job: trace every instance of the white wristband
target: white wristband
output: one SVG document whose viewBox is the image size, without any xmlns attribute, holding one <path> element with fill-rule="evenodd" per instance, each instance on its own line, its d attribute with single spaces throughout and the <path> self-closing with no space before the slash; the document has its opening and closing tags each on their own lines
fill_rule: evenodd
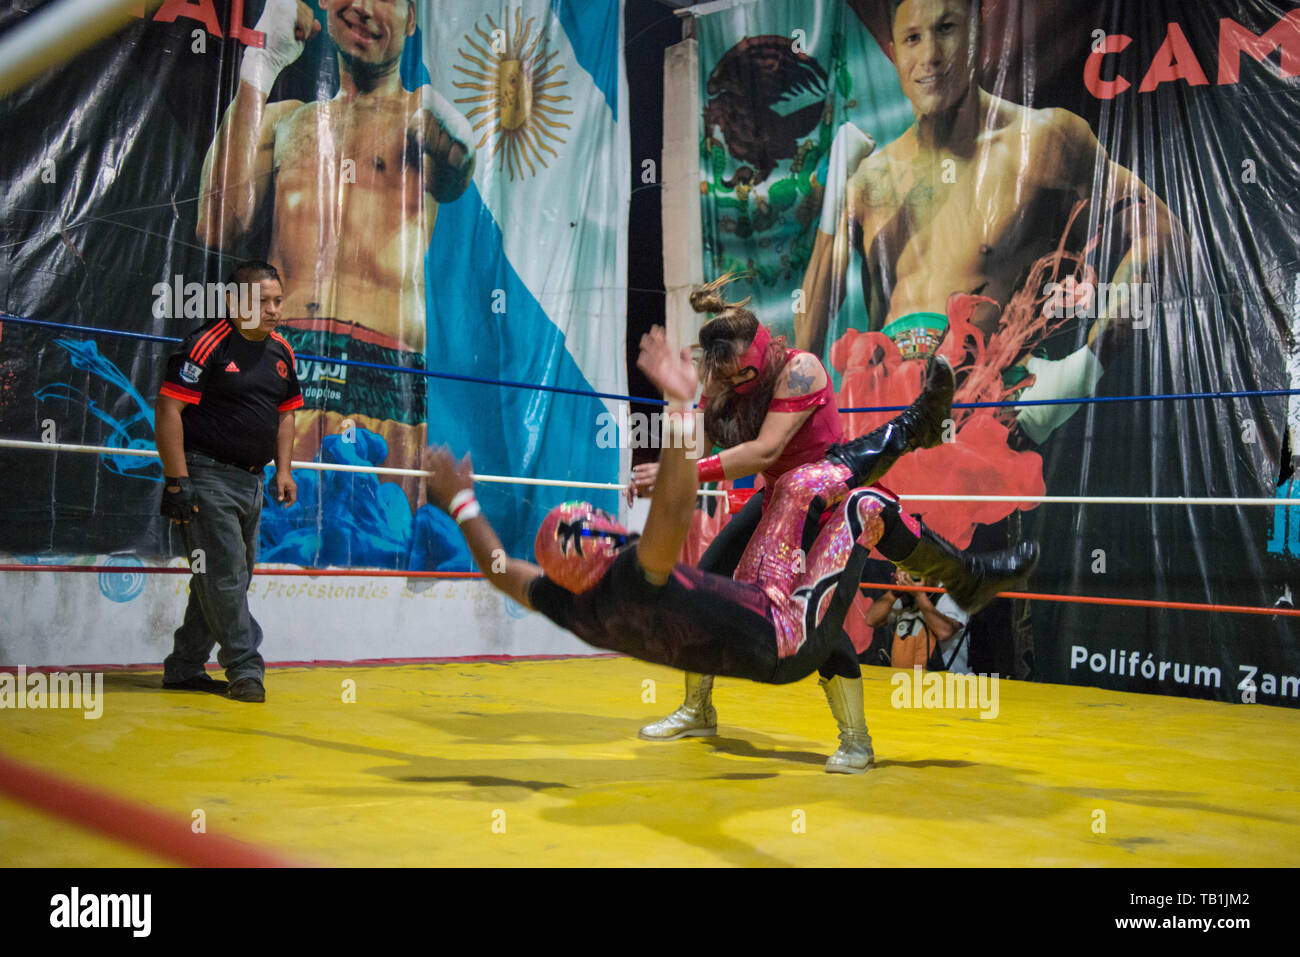
<svg viewBox="0 0 1300 957">
<path fill-rule="evenodd" d="M 477 501 L 471 501 L 458 512 L 454 514 L 454 519 L 458 526 L 472 518 L 479 516 L 481 513 L 481 508 Z"/>
<path fill-rule="evenodd" d="M 473 489 L 464 489 L 454 495 L 447 509 L 455 521 L 459 525 L 472 518 L 481 514 L 481 508 L 475 497 Z"/>
</svg>

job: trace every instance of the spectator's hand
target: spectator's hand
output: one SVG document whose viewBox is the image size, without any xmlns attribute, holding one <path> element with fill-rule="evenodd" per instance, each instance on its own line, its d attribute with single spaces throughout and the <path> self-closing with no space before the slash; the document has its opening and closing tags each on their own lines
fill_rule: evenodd
<svg viewBox="0 0 1300 957">
<path fill-rule="evenodd" d="M 188 524 L 194 514 L 198 512 L 198 508 L 194 501 L 193 489 L 189 477 L 166 478 L 160 508 L 160 514 L 167 518 L 174 524 Z"/>
<path fill-rule="evenodd" d="M 635 497 L 647 497 L 651 495 L 658 474 L 659 466 L 657 462 L 635 466 L 632 470 L 628 491 L 628 501 L 630 505 Z"/>
<path fill-rule="evenodd" d="M 427 483 L 429 496 L 443 511 L 449 511 L 450 502 L 458 492 L 474 489 L 472 460 L 469 453 L 458 463 L 445 445 L 437 448 L 426 448 L 422 454 L 421 469 L 427 473 Z"/>
<path fill-rule="evenodd" d="M 295 503 L 297 499 L 297 486 L 289 470 L 277 470 L 275 478 L 277 493 L 277 500 L 282 506 L 287 508 Z"/>
</svg>

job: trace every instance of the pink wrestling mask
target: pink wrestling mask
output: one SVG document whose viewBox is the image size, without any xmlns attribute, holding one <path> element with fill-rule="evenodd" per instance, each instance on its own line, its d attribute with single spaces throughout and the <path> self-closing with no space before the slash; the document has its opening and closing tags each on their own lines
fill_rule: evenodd
<svg viewBox="0 0 1300 957">
<path fill-rule="evenodd" d="M 535 542 L 536 559 L 548 578 L 569 591 L 579 594 L 592 588 L 608 570 L 618 552 L 633 537 L 613 517 L 585 502 L 567 502 L 552 509 L 547 515 L 539 529 Z"/>
<path fill-rule="evenodd" d="M 735 392 L 742 395 L 752 392 L 757 386 L 766 365 L 766 358 L 767 350 L 771 340 L 770 334 L 764 326 L 760 324 L 750 345 L 739 358 L 739 367 L 735 374 L 739 375 L 747 369 L 754 369 L 754 375 L 745 382 L 732 386 Z"/>
</svg>

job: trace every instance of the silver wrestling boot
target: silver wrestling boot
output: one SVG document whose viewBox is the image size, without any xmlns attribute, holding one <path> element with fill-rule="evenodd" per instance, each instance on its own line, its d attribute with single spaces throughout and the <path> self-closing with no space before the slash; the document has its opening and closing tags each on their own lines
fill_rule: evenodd
<svg viewBox="0 0 1300 957">
<path fill-rule="evenodd" d="M 874 753 L 865 720 L 863 695 L 861 678 L 851 679 L 837 676 L 829 680 L 819 677 L 819 683 L 825 692 L 830 708 L 840 730 L 840 747 L 826 762 L 825 771 L 829 773 L 859 774 L 869 770 L 874 765 Z"/>
<path fill-rule="evenodd" d="M 714 736 L 717 732 L 717 714 L 711 702 L 711 693 L 715 676 L 694 674 L 687 672 L 685 676 L 685 699 L 683 705 L 669 716 L 641 728 L 639 735 L 640 739 L 656 741 L 672 741 L 688 736 Z"/>
</svg>

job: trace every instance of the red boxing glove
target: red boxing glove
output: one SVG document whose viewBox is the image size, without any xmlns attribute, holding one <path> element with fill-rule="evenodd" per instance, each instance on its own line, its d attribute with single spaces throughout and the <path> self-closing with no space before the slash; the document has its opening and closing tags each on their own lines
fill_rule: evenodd
<svg viewBox="0 0 1300 957">
<path fill-rule="evenodd" d="M 725 480 L 726 476 L 718 454 L 700 460 L 697 465 L 699 482 L 717 482 Z"/>
</svg>

